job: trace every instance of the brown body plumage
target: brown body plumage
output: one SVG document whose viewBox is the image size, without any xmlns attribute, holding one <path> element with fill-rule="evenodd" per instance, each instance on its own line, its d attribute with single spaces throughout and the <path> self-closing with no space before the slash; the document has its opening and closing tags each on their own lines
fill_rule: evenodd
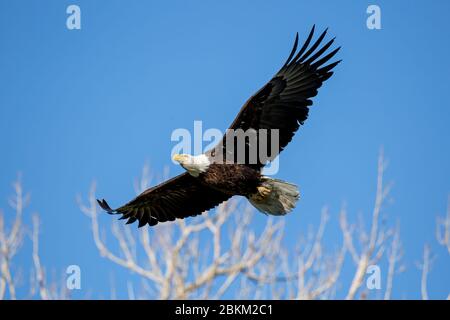
<svg viewBox="0 0 450 320">
<path fill-rule="evenodd" d="M 205 172 L 200 174 L 198 178 L 201 183 L 220 192 L 231 195 L 249 196 L 257 192 L 257 187 L 261 185 L 261 172 L 243 164 L 216 164 L 212 163 Z"/>
</svg>

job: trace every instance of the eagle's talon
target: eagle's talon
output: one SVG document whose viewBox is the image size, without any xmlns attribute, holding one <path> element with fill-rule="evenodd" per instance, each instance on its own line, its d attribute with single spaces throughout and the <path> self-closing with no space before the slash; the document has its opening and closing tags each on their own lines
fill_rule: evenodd
<svg viewBox="0 0 450 320">
<path fill-rule="evenodd" d="M 264 198 L 268 196 L 270 193 L 271 191 L 272 190 L 264 186 L 259 186 L 258 188 L 257 186 L 258 194 L 263 198 Z"/>
<path fill-rule="evenodd" d="M 252 200 L 260 202 L 264 200 L 271 192 L 271 189 L 267 187 L 263 186 L 258 186 L 257 188 L 257 192 L 252 195 L 251 196 Z"/>
</svg>

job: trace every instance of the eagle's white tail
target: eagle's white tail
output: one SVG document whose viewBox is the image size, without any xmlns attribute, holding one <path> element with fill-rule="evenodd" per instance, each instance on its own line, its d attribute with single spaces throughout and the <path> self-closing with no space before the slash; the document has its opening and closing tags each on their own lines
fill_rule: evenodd
<svg viewBox="0 0 450 320">
<path fill-rule="evenodd" d="M 295 206 L 300 194 L 296 185 L 280 180 L 270 178 L 264 176 L 262 179 L 262 184 L 258 188 L 258 192 L 248 197 L 250 203 L 260 211 L 267 214 L 276 215 L 284 215 L 290 212 Z"/>
</svg>

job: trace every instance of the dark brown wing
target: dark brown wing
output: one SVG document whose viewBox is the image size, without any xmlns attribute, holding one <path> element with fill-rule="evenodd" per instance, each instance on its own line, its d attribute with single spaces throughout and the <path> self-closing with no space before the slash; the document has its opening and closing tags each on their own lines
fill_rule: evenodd
<svg viewBox="0 0 450 320">
<path fill-rule="evenodd" d="M 307 39 L 301 48 L 297 53 L 298 39 L 298 33 L 293 48 L 287 61 L 274 77 L 262 88 L 246 102 L 230 127 L 231 131 L 238 129 L 245 131 L 255 128 L 258 142 L 252 145 L 246 143 L 245 152 L 249 153 L 250 148 L 259 148 L 260 133 L 259 129 L 267 129 L 267 153 L 270 157 L 266 161 L 255 163 L 254 168 L 260 168 L 269 161 L 273 160 L 286 146 L 291 140 L 298 129 L 308 117 L 309 108 L 312 104 L 311 98 L 316 96 L 321 85 L 333 74 L 332 70 L 340 61 L 325 65 L 337 53 L 340 47 L 328 53 L 326 53 L 335 40 L 331 40 L 319 48 L 326 34 L 326 29 L 310 47 L 315 27 L 313 27 Z M 224 154 L 236 151 L 228 150 L 225 142 L 226 134 L 223 139 L 215 148 L 210 151 L 212 156 L 216 156 L 221 150 Z M 271 129 L 278 129 L 279 140 L 279 146 L 277 150 L 270 150 Z"/>
<path fill-rule="evenodd" d="M 130 202 L 116 209 L 111 209 L 105 200 L 97 200 L 100 206 L 110 214 L 122 214 L 121 219 L 128 219 L 127 224 L 139 221 L 139 228 L 148 223 L 151 227 L 159 222 L 172 221 L 177 218 L 182 219 L 191 216 L 195 216 L 200 214 L 207 210 L 211 209 L 230 198 L 230 196 L 214 190 L 200 184 L 197 179 L 187 173 L 183 173 L 161 184 L 146 190 Z"/>
</svg>

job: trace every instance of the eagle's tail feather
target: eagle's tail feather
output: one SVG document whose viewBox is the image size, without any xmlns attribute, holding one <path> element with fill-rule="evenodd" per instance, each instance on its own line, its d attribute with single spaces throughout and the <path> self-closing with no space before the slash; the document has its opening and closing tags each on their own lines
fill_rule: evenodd
<svg viewBox="0 0 450 320">
<path fill-rule="evenodd" d="M 293 184 L 280 180 L 263 176 L 261 185 L 258 188 L 258 192 L 249 196 L 248 198 L 251 204 L 257 208 L 260 211 L 266 214 L 277 215 L 284 215 L 292 211 L 296 204 L 300 196 L 300 194 L 297 186 Z"/>
</svg>

